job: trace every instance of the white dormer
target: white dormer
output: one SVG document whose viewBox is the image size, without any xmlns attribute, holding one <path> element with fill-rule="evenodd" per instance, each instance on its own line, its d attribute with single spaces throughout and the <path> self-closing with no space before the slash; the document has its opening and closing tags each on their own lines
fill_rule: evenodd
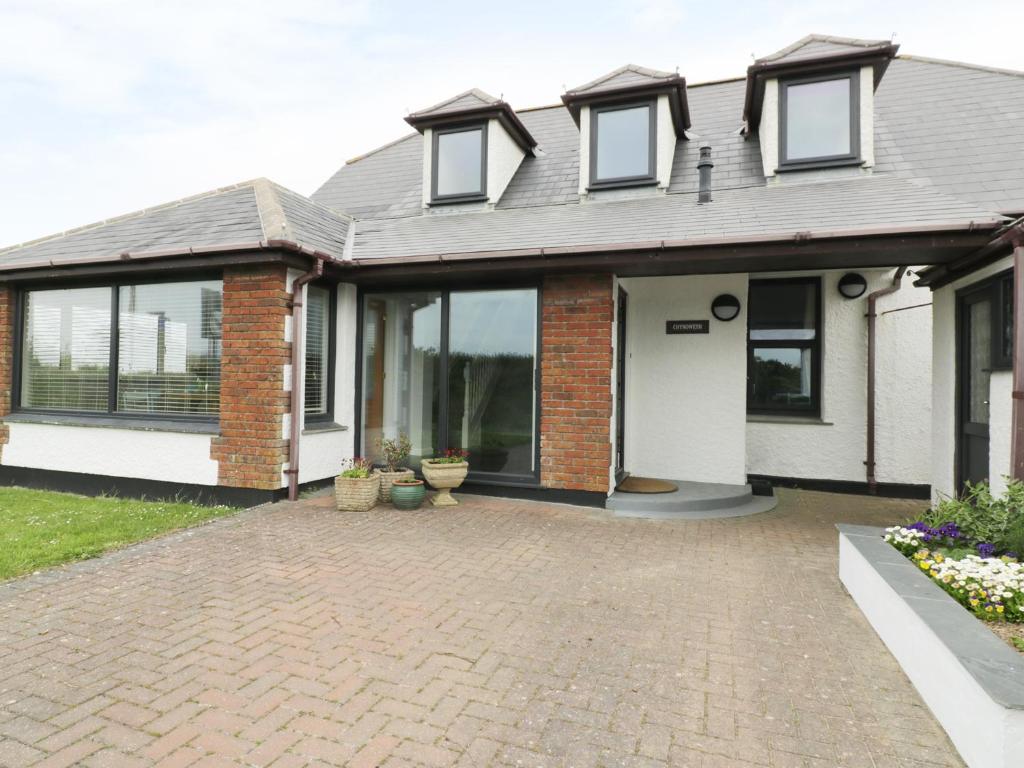
<svg viewBox="0 0 1024 768">
<path fill-rule="evenodd" d="M 685 131 L 690 125 L 686 94 L 685 79 L 676 74 L 627 65 L 567 92 L 561 97 L 580 129 L 579 194 L 584 195 L 606 189 L 632 187 L 653 187 L 665 190 L 670 184 L 673 159 L 677 138 L 685 138 Z"/>
<path fill-rule="evenodd" d="M 870 168 L 874 166 L 874 92 L 898 46 L 888 41 L 866 40 L 810 35 L 780 51 L 756 61 L 748 70 L 744 118 L 748 137 L 757 134 L 762 156 L 764 176 L 771 178 L 792 171 L 818 171 L 831 168 Z"/>
<path fill-rule="evenodd" d="M 498 202 L 524 157 L 533 154 L 536 143 L 508 104 L 477 89 L 472 89 L 431 107 L 409 115 L 405 120 L 423 134 L 423 207 L 474 203 L 492 206 Z"/>
</svg>

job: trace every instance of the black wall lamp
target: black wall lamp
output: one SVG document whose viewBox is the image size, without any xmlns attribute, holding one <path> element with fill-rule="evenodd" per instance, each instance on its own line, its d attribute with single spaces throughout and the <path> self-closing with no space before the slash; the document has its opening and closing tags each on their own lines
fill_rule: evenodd
<svg viewBox="0 0 1024 768">
<path fill-rule="evenodd" d="M 846 273 L 839 281 L 838 286 L 838 290 L 842 296 L 848 299 L 854 299 L 860 297 L 865 293 L 867 286 L 867 281 L 860 273 Z"/>
<path fill-rule="evenodd" d="M 736 318 L 740 311 L 740 302 L 736 297 L 730 294 L 721 294 L 714 299 L 711 306 L 711 310 L 714 317 L 721 321 L 730 321 Z"/>
</svg>

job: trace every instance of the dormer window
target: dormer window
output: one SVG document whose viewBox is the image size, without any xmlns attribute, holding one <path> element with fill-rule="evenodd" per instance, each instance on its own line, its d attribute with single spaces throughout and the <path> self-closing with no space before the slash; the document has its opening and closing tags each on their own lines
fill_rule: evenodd
<svg viewBox="0 0 1024 768">
<path fill-rule="evenodd" d="M 834 75 L 787 79 L 780 82 L 780 167 L 799 167 L 854 163 L 859 162 L 859 73 L 855 71 L 838 76 Z"/>
<path fill-rule="evenodd" d="M 487 135 L 486 124 L 438 129 L 433 130 L 433 144 L 434 170 L 432 182 L 432 201 L 445 201 L 481 198 L 486 196 Z"/>
<path fill-rule="evenodd" d="M 651 100 L 646 102 L 603 106 L 594 105 L 590 111 L 590 139 L 591 143 L 590 162 L 590 187 L 652 183 L 656 182 L 656 102 Z"/>
</svg>

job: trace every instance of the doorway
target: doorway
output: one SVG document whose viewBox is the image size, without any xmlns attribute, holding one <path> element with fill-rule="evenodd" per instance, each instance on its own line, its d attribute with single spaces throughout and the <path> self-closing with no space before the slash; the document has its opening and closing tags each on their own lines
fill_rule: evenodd
<svg viewBox="0 0 1024 768">
<path fill-rule="evenodd" d="M 957 486 L 962 490 L 967 483 L 977 483 L 989 480 L 990 422 L 990 381 L 993 364 L 993 293 L 989 286 L 959 295 L 958 327 L 957 384 L 959 394 L 958 403 L 958 437 Z"/>
<path fill-rule="evenodd" d="M 628 293 L 619 285 L 617 302 L 616 355 L 616 383 L 615 400 L 616 422 L 615 455 L 614 471 L 616 486 L 623 481 L 625 474 L 624 448 L 625 438 L 625 399 L 626 377 L 627 343 L 627 325 Z"/>
</svg>

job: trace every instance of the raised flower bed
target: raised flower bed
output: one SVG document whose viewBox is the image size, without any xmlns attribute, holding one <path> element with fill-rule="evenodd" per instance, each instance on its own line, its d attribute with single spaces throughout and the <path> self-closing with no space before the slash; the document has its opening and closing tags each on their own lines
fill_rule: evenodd
<svg viewBox="0 0 1024 768">
<path fill-rule="evenodd" d="M 990 631 L 991 626 L 1012 632 L 1024 622 L 1024 568 L 1008 550 L 1024 520 L 1020 485 L 1012 485 L 1005 499 L 993 500 L 986 488 L 974 488 L 965 500 L 945 500 L 914 524 L 885 528 L 839 525 L 840 579 L 938 719 L 970 767 L 998 768 L 1024 765 L 1024 656 Z"/>
</svg>

